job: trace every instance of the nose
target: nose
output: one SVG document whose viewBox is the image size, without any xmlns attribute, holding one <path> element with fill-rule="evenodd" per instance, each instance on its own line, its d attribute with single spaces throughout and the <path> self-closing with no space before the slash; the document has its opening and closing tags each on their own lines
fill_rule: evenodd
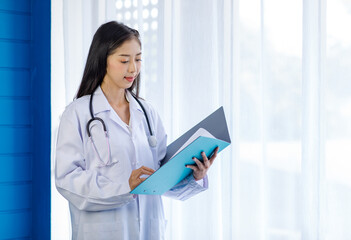
<svg viewBox="0 0 351 240">
<path fill-rule="evenodd" d="M 134 61 L 130 61 L 129 67 L 128 71 L 131 73 L 135 73 L 137 70 L 136 62 Z"/>
</svg>

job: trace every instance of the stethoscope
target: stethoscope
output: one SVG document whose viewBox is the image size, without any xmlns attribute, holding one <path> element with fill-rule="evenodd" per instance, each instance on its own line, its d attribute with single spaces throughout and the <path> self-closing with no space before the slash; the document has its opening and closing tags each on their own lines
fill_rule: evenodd
<svg viewBox="0 0 351 240">
<path fill-rule="evenodd" d="M 101 166 L 106 166 L 112 164 L 110 150 L 109 137 L 108 132 L 106 126 L 104 122 L 101 118 L 97 117 L 94 117 L 93 107 L 92 105 L 94 93 L 92 95 L 91 93 L 89 107 L 91 118 L 87 123 L 86 128 L 88 136 L 91 141 L 96 154 L 101 162 Z M 99 121 L 102 125 L 104 131 L 107 144 L 108 148 L 108 154 L 109 158 L 107 163 L 105 164 L 102 158 L 99 154 L 97 149 L 90 131 L 90 124 L 94 121 Z M 157 140 L 151 128 L 148 116 L 146 111 L 143 105 L 137 97 L 132 94 L 131 94 L 138 103 L 142 109 L 143 112 L 147 123 L 150 135 L 148 139 L 149 146 L 153 148 L 157 146 Z"/>
</svg>

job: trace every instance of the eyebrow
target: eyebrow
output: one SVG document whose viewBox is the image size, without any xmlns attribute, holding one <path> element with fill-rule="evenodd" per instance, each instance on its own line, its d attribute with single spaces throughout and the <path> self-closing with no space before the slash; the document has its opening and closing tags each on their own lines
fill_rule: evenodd
<svg viewBox="0 0 351 240">
<path fill-rule="evenodd" d="M 118 56 L 122 56 L 129 57 L 131 56 L 127 54 L 121 54 Z M 141 55 L 141 53 L 140 51 L 138 54 L 135 55 L 137 56 Z"/>
</svg>

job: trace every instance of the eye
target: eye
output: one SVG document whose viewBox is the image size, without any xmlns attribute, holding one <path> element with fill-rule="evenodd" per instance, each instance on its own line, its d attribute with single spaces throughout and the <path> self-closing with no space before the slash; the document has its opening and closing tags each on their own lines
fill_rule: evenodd
<svg viewBox="0 0 351 240">
<path fill-rule="evenodd" d="M 136 59 L 137 62 L 141 62 L 143 60 L 141 59 Z"/>
<path fill-rule="evenodd" d="M 121 63 L 125 64 L 129 62 L 130 61 L 121 61 Z"/>
</svg>

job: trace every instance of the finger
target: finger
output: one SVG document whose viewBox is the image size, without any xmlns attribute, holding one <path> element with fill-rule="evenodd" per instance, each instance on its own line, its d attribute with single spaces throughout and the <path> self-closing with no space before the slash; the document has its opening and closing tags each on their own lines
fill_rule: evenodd
<svg viewBox="0 0 351 240">
<path fill-rule="evenodd" d="M 146 170 L 142 169 L 138 169 L 136 176 L 139 178 L 140 176 L 145 175 L 151 175 L 155 172 L 153 172 Z"/>
<path fill-rule="evenodd" d="M 203 159 L 203 163 L 206 168 L 210 167 L 210 163 L 205 153 L 206 152 L 202 152 L 201 154 Z"/>
<path fill-rule="evenodd" d="M 199 170 L 204 170 L 205 168 L 205 167 L 201 161 L 194 157 L 193 158 L 193 162 L 194 160 L 197 166 L 198 166 Z"/>
<path fill-rule="evenodd" d="M 156 171 L 152 169 L 145 166 L 140 167 L 139 169 L 137 169 L 140 173 L 141 171 L 146 172 L 151 173 L 151 174 L 155 172 Z"/>
<path fill-rule="evenodd" d="M 211 166 L 212 164 L 216 158 L 219 150 L 219 146 L 218 148 L 217 146 L 213 153 L 209 161 L 210 161 Z"/>
<path fill-rule="evenodd" d="M 198 169 L 198 167 L 193 165 L 186 165 L 186 167 L 192 169 L 193 171 L 197 171 Z"/>
<path fill-rule="evenodd" d="M 155 170 L 145 166 L 143 166 L 140 168 L 138 169 L 142 169 L 152 172 L 152 173 L 156 171 Z"/>
</svg>

